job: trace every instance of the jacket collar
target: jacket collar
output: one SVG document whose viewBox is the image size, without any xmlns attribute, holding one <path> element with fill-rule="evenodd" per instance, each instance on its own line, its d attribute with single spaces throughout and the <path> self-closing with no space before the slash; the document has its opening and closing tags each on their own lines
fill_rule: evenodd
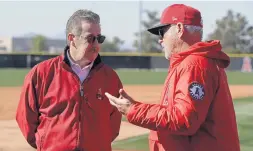
<svg viewBox="0 0 253 151">
<path fill-rule="evenodd" d="M 186 57 L 191 56 L 199 56 L 211 59 L 217 60 L 220 67 L 225 68 L 229 65 L 230 61 L 230 59 L 222 50 L 221 52 L 222 47 L 219 40 L 212 40 L 210 41 L 204 41 L 198 42 L 189 47 L 188 49 L 179 53 L 173 54 L 170 59 L 170 67 L 173 67 L 181 63 Z"/>
<path fill-rule="evenodd" d="M 63 60 L 67 65 L 71 66 L 70 63 L 70 61 L 67 56 L 67 52 L 69 51 L 69 46 L 67 45 L 64 49 Z M 95 60 L 91 69 L 92 69 L 102 62 L 100 55 L 98 53 L 98 55 Z"/>
</svg>

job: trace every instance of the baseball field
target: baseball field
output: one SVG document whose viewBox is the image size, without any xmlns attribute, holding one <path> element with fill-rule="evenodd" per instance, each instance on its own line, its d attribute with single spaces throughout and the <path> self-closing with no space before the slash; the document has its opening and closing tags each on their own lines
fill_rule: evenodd
<svg viewBox="0 0 253 151">
<path fill-rule="evenodd" d="M 0 105 L 0 151 L 34 151 L 25 141 L 15 121 L 15 113 L 23 80 L 29 69 L 0 69 L 0 94 L 1 98 Z M 230 87 L 234 101 L 238 124 L 240 138 L 241 148 L 242 151 L 253 151 L 253 73 L 227 72 Z M 129 70 L 117 70 L 127 92 L 137 100 L 149 103 L 157 103 L 159 100 L 163 82 L 164 82 L 167 72 L 165 71 Z M 122 118 L 122 124 L 119 137 L 113 143 L 114 151 L 124 150 L 125 151 L 148 151 L 147 136 L 149 130 L 134 126 L 126 122 L 125 118 Z"/>
</svg>

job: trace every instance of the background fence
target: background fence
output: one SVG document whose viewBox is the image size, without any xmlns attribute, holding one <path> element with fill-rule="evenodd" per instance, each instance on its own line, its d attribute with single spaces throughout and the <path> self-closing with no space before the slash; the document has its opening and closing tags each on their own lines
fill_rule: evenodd
<svg viewBox="0 0 253 151">
<path fill-rule="evenodd" d="M 115 53 L 103 53 L 101 54 L 103 62 L 115 69 L 122 68 L 127 68 L 134 69 L 132 68 L 145 69 L 167 69 L 169 64 L 169 61 L 164 58 L 163 54 L 139 54 L 123 53 L 119 54 Z M 42 61 L 55 57 L 57 54 L 53 55 L 45 54 L 0 54 L 0 68 L 30 68 Z M 231 57 L 231 61 L 230 65 L 227 69 L 227 70 L 236 71 L 241 70 L 243 66 L 247 69 L 251 69 L 253 65 L 253 61 L 251 61 L 253 58 L 253 54 L 233 54 L 229 55 Z"/>
</svg>

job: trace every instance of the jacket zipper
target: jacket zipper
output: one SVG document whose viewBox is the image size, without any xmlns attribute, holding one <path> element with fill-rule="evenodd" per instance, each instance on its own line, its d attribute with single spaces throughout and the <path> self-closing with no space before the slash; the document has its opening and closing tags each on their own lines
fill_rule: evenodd
<svg viewBox="0 0 253 151">
<path fill-rule="evenodd" d="M 81 112 L 82 102 L 84 101 L 86 102 L 88 106 L 90 106 L 88 102 L 87 103 L 87 99 L 84 99 L 84 89 L 83 85 L 85 82 L 90 76 L 90 75 L 94 69 L 91 69 L 86 78 L 83 82 L 81 81 L 80 80 L 77 74 L 71 69 L 71 67 L 69 68 L 72 70 L 67 70 L 70 71 L 72 73 L 75 78 L 77 78 L 77 79 L 79 82 L 79 87 L 80 85 L 79 89 L 81 98 L 79 108 L 79 122 L 77 132 L 78 132 L 77 136 L 78 134 L 77 139 L 77 143 L 76 148 L 80 148 L 81 147 L 80 144 L 81 144 L 80 141 L 81 136 L 82 132 L 81 134 L 82 121 Z"/>
<path fill-rule="evenodd" d="M 82 98 L 84 95 L 83 86 L 81 83 L 80 88 L 80 94 Z"/>
<path fill-rule="evenodd" d="M 81 112 L 83 99 L 84 93 L 83 89 L 83 85 L 80 80 L 80 94 L 81 98 L 79 108 L 79 114 L 78 112 L 79 116 L 78 132 L 77 147 L 78 149 L 80 146 L 80 140 L 82 132 L 81 133 L 82 121 L 82 116 Z"/>
<path fill-rule="evenodd" d="M 80 149 L 81 145 L 80 141 L 82 134 L 82 128 L 81 130 L 82 124 L 82 113 L 81 115 L 82 108 L 82 104 L 85 100 L 85 104 L 86 102 L 89 107 L 88 101 L 87 103 L 87 99 L 85 99 L 84 92 L 84 87 L 83 85 L 88 78 L 89 78 L 91 71 L 90 71 L 86 78 L 83 82 L 81 82 L 78 76 L 74 73 L 77 78 L 78 78 L 80 86 L 79 89 L 81 98 L 79 108 L 79 122 L 78 126 L 79 124 L 78 130 L 78 134 L 77 145 L 76 147 Z"/>
<path fill-rule="evenodd" d="M 82 103 L 82 102 L 87 99 L 84 99 L 84 89 L 83 85 L 88 77 L 89 77 L 91 70 L 89 73 L 86 78 L 83 82 L 81 81 L 80 80 L 78 76 L 75 72 L 71 70 L 72 71 L 70 71 L 75 78 L 79 83 L 79 88 L 80 96 L 81 100 L 80 101 L 78 115 L 79 113 L 78 122 L 77 137 L 77 141 L 76 145 L 77 143 L 76 147 L 78 150 L 81 146 L 79 145 L 81 144 L 80 141 L 81 135 L 82 119 L 81 113 Z"/>
</svg>

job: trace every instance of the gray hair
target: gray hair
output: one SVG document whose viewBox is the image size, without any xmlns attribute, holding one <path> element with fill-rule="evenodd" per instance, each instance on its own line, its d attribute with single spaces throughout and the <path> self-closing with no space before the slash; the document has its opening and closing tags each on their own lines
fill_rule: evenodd
<svg viewBox="0 0 253 151">
<path fill-rule="evenodd" d="M 192 34 L 197 33 L 201 34 L 200 35 L 201 40 L 202 40 L 203 34 L 203 28 L 199 26 L 188 25 L 184 25 L 184 26 L 187 30 L 188 31 Z"/>
<path fill-rule="evenodd" d="M 66 39 L 69 33 L 73 33 L 74 35 L 79 36 L 82 34 L 82 27 L 81 23 L 82 21 L 86 21 L 97 24 L 100 24 L 100 19 L 99 15 L 89 10 L 85 9 L 80 9 L 73 13 L 73 15 L 68 19 L 66 27 Z M 69 44 L 69 42 L 67 39 L 67 43 Z"/>
</svg>

